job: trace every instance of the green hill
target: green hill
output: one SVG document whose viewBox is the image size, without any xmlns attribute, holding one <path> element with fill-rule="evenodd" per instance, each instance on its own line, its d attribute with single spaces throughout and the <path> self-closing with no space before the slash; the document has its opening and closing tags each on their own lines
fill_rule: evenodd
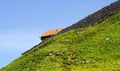
<svg viewBox="0 0 120 71">
<path fill-rule="evenodd" d="M 5 67 L 0 70 L 1 71 L 120 71 L 120 12 L 117 12 L 101 21 L 97 23 L 94 24 L 96 25 L 92 25 L 86 28 L 82 28 L 73 30 L 67 32 L 56 36 L 36 46 L 31 50 L 18 58 Z"/>
</svg>

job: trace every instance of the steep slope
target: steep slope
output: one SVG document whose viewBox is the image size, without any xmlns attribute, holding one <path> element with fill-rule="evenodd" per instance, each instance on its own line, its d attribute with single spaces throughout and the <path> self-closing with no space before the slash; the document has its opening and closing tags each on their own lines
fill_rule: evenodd
<svg viewBox="0 0 120 71">
<path fill-rule="evenodd" d="M 0 70 L 1 71 L 120 71 L 120 12 L 117 12 L 101 21 L 97 23 L 86 28 L 77 29 L 73 30 L 67 32 L 54 37 L 36 46 L 31 50 L 15 60 L 5 67 Z"/>
</svg>

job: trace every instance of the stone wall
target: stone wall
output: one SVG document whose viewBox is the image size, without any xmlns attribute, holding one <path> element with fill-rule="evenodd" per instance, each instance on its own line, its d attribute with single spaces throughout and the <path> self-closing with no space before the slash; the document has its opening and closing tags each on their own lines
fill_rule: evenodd
<svg viewBox="0 0 120 71">
<path fill-rule="evenodd" d="M 117 1 L 113 3 L 108 6 L 105 7 L 100 10 L 99 10 L 96 12 L 90 15 L 83 19 L 72 25 L 68 27 L 67 27 L 58 33 L 59 34 L 63 33 L 67 31 L 75 29 L 88 27 L 90 25 L 95 24 L 95 23 L 100 21 L 109 16 L 115 13 L 116 12 L 120 11 L 120 0 Z"/>
</svg>

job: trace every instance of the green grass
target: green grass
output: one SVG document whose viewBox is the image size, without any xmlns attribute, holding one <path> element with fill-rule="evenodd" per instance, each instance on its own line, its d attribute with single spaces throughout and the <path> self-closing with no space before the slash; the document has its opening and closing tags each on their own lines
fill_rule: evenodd
<svg viewBox="0 0 120 71">
<path fill-rule="evenodd" d="M 0 70 L 1 71 L 120 71 L 120 12 L 118 12 L 99 22 L 92 26 L 85 28 L 78 29 L 69 31 L 63 34 L 57 36 L 44 42 L 44 43 L 37 46 L 33 49 L 27 53 L 18 58 L 5 67 Z"/>
</svg>

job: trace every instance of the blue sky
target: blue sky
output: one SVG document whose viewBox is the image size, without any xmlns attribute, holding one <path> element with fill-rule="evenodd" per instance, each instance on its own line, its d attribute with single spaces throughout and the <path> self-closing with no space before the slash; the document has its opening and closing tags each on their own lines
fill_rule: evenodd
<svg viewBox="0 0 120 71">
<path fill-rule="evenodd" d="M 71 25 L 76 22 L 83 18 L 107 5 L 117 0 L 0 0 L 0 68 L 7 65 L 9 63 L 18 57 L 25 51 L 31 48 L 35 45 L 41 42 L 41 41 L 39 38 L 40 35 L 47 30 L 51 29 L 60 28 L 64 28 Z"/>
</svg>

